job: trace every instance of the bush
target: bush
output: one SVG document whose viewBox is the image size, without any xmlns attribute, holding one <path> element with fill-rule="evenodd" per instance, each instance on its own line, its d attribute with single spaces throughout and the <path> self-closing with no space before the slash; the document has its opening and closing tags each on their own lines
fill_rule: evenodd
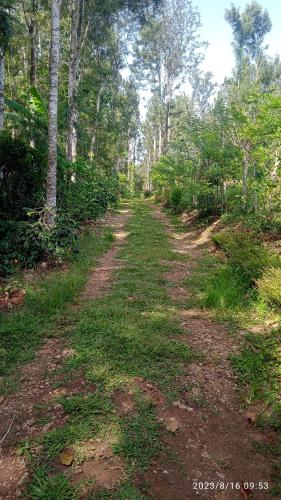
<svg viewBox="0 0 281 500">
<path fill-rule="evenodd" d="M 257 282 L 257 288 L 261 297 L 262 297 L 264 301 L 274 306 L 281 306 L 281 268 L 269 267 L 271 268 L 266 269 L 263 274 L 261 278 Z"/>
<path fill-rule="evenodd" d="M 171 191 L 170 198 L 170 207 L 171 207 L 174 214 L 177 214 L 182 212 L 182 203 L 183 192 L 182 188 L 178 187 L 174 187 Z"/>
<path fill-rule="evenodd" d="M 0 135 L 0 218 L 5 220 L 14 219 L 25 219 L 27 210 L 42 206 L 45 187 L 45 183 L 47 167 L 45 154 L 31 147 L 19 138 L 12 138 L 9 134 L 1 132 Z"/>
<path fill-rule="evenodd" d="M 52 258 L 59 261 L 68 256 L 72 253 L 77 250 L 77 223 L 65 214 L 59 214 L 56 220 L 56 225 L 52 231 L 45 229 L 39 221 L 35 222 L 21 221 L 0 221 L 0 275 L 6 275 L 11 273 L 17 268 L 30 268 L 37 264 L 38 262 Z"/>
<path fill-rule="evenodd" d="M 69 216 L 78 221 L 82 222 L 88 219 L 96 219 L 105 213 L 109 206 L 117 202 L 118 192 L 118 181 L 117 177 L 108 176 L 93 163 L 82 160 L 78 160 L 75 164 L 67 164 L 60 167 L 64 172 L 64 176 L 59 185 L 58 202 L 62 211 L 69 214 Z M 66 176 L 65 171 L 71 168 L 71 173 L 73 177 L 74 181 L 69 180 L 70 175 Z"/>
<path fill-rule="evenodd" d="M 250 286 L 253 285 L 256 280 L 260 278 L 265 268 L 279 263 L 279 258 L 270 254 L 262 245 L 260 241 L 254 237 L 253 233 L 246 232 L 239 229 L 235 230 L 223 230 L 212 238 L 224 251 L 229 258 L 229 263 L 244 280 L 246 284 Z"/>
</svg>

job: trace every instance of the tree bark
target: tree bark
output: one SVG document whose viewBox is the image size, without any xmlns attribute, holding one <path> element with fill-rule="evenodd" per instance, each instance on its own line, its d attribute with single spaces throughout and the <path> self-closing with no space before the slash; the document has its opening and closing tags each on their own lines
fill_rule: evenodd
<svg viewBox="0 0 281 500">
<path fill-rule="evenodd" d="M 248 189 L 248 180 L 249 162 L 248 155 L 246 154 L 244 155 L 243 164 L 243 170 L 242 189 L 242 206 L 243 210 L 246 210 L 247 203 Z"/>
<path fill-rule="evenodd" d="M 3 130 L 4 124 L 4 89 L 5 71 L 4 54 L 4 50 L 0 48 L 0 130 Z"/>
<path fill-rule="evenodd" d="M 34 20 L 32 20 L 29 28 L 30 40 L 30 84 L 33 86 L 37 85 L 36 84 L 37 70 L 37 46 L 36 37 L 37 39 L 36 26 Z"/>
<path fill-rule="evenodd" d="M 37 42 L 38 30 L 36 17 L 38 9 L 38 5 L 37 0 L 32 0 L 32 12 L 29 26 L 30 44 L 30 81 L 31 85 L 36 86 L 37 72 Z"/>
<path fill-rule="evenodd" d="M 70 45 L 69 73 L 68 80 L 68 127 L 67 150 L 67 157 L 69 161 L 75 161 L 77 152 L 77 132 L 78 120 L 77 97 L 79 81 L 79 71 L 81 52 L 82 28 L 84 13 L 84 0 L 72 0 L 72 21 Z"/>
<path fill-rule="evenodd" d="M 96 112 L 95 123 L 92 137 L 90 151 L 89 157 L 93 157 L 95 148 L 97 131 L 98 120 L 99 112 L 100 114 L 101 102 L 102 95 L 104 88 L 104 83 L 103 85 L 102 83 L 97 96 L 96 107 Z"/>
<path fill-rule="evenodd" d="M 159 130 L 158 145 L 158 156 L 160 160 L 162 153 L 162 126 L 160 122 L 159 126 Z"/>
<path fill-rule="evenodd" d="M 51 33 L 50 56 L 50 75 L 49 104 L 48 139 L 48 164 L 47 187 L 47 194 L 46 201 L 47 209 L 45 221 L 51 229 L 54 224 L 56 215 L 57 195 L 57 125 L 58 103 L 58 77 L 59 69 L 60 47 L 60 14 L 61 0 L 52 0 L 51 7 Z"/>
</svg>

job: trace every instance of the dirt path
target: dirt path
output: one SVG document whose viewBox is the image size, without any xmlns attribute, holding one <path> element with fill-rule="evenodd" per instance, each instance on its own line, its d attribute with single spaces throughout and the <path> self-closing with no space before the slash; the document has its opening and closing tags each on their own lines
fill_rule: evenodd
<svg viewBox="0 0 281 500">
<path fill-rule="evenodd" d="M 38 352 L 34 361 L 26 365 L 18 371 L 18 377 L 21 382 L 17 390 L 3 401 L 0 400 L 0 500 L 14 499 L 21 496 L 22 488 L 28 477 L 27 465 L 24 458 L 17 453 L 19 442 L 42 435 L 52 429 L 61 427 L 67 422 L 67 416 L 62 410 L 62 406 L 56 403 L 55 399 L 59 396 L 67 394 L 80 394 L 87 391 L 87 385 L 83 378 L 67 379 L 67 383 L 56 375 L 56 370 L 62 367 L 65 358 L 73 354 L 72 350 L 68 348 L 67 338 L 49 338 Z M 92 300 L 103 296 L 110 288 L 113 282 L 112 273 L 121 265 L 116 256 L 127 236 L 124 229 L 131 214 L 129 210 L 124 209 L 118 214 L 109 218 L 108 225 L 113 228 L 115 240 L 112 246 L 100 260 L 98 265 L 91 274 L 88 284 L 75 306 L 78 307 L 83 300 Z M 54 389 L 54 384 L 60 387 Z"/>
<path fill-rule="evenodd" d="M 164 441 L 180 460 L 169 460 L 163 457 L 157 460 L 145 480 L 148 481 L 150 494 L 153 498 L 169 500 L 190 500 L 198 498 L 219 499 L 245 499 L 249 498 L 264 499 L 271 498 L 266 483 L 270 483 L 270 468 L 263 456 L 255 451 L 252 441 L 264 441 L 270 439 L 258 431 L 248 420 L 238 395 L 234 376 L 227 356 L 237 350 L 235 339 L 228 332 L 225 325 L 215 323 L 201 310 L 186 309 L 184 303 L 189 293 L 180 285 L 181 280 L 190 273 L 200 258 L 203 249 L 207 248 L 211 229 L 206 231 L 190 230 L 190 232 L 176 234 L 168 219 L 158 206 L 152 206 L 155 217 L 163 223 L 176 251 L 189 257 L 187 261 L 174 261 L 167 277 L 171 284 L 170 295 L 177 304 L 177 310 L 186 333 L 184 340 L 188 345 L 203 353 L 204 357 L 201 362 L 191 364 L 189 372 L 182 382 L 188 390 L 182 392 L 181 398 L 172 405 L 167 405 L 155 390 L 154 399 L 158 408 L 158 416 L 168 428 L 172 425 L 174 432 L 169 432 Z M 256 483 L 251 497 L 248 491 L 240 488 L 236 483 Z"/>
</svg>

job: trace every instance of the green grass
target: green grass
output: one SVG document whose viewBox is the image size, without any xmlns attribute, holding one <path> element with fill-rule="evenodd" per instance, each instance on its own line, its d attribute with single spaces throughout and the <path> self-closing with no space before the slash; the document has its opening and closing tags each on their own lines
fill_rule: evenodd
<svg viewBox="0 0 281 500">
<path fill-rule="evenodd" d="M 89 271 L 98 256 L 108 249 L 112 241 L 112 233 L 106 229 L 102 237 L 98 238 L 91 232 L 83 233 L 80 240 L 80 252 L 71 260 L 68 271 L 55 271 L 51 272 L 43 278 L 38 278 L 34 284 L 27 285 L 25 305 L 11 313 L 1 313 L 0 318 L 0 376 L 12 375 L 14 366 L 30 361 L 33 357 L 43 340 L 45 335 L 50 335 L 54 333 L 52 327 L 58 334 L 64 326 L 65 321 L 67 326 L 71 320 L 70 313 L 66 319 L 62 317 L 66 309 L 66 305 L 74 301 L 77 295 L 84 285 L 87 279 Z M 6 393 L 12 391 L 15 386 L 13 377 L 1 380 L 0 393 Z"/>
<path fill-rule="evenodd" d="M 262 275 L 265 265 L 280 265 L 280 259 L 267 253 L 258 240 L 251 240 L 251 233 L 236 234 L 232 231 L 225 230 L 215 236 L 215 240 L 225 251 L 225 258 L 210 253 L 203 255 L 194 270 L 193 276 L 186 280 L 185 284 L 192 292 L 192 296 L 189 300 L 193 306 L 209 310 L 217 320 L 226 322 L 230 332 L 235 335 L 242 330 L 247 332 L 243 337 L 239 336 L 237 340 L 241 350 L 239 354 L 229 355 L 241 389 L 241 393 L 247 405 L 259 402 L 264 409 L 257 419 L 257 425 L 278 431 L 277 444 L 259 446 L 259 451 L 268 455 L 273 463 L 273 494 L 281 494 L 281 469 L 280 465 L 281 453 L 281 408 L 280 401 L 281 379 L 281 357 L 280 353 L 281 339 L 280 326 L 268 332 L 268 323 L 275 323 L 280 325 L 280 311 L 272 309 L 262 296 L 254 285 L 255 279 Z M 270 289 L 278 290 L 277 282 L 271 282 Z M 254 326 L 260 329 L 260 333 L 253 333 L 249 331 Z M 276 273 L 276 268 L 270 268 Z"/>
<path fill-rule="evenodd" d="M 75 354 L 66 360 L 61 372 L 66 378 L 78 376 L 83 377 L 92 388 L 87 394 L 63 397 L 59 399 L 69 417 L 66 426 L 47 433 L 39 442 L 24 444 L 27 451 L 33 450 L 33 467 L 51 467 L 60 451 L 70 446 L 77 447 L 82 440 L 98 437 L 112 443 L 113 451 L 121 455 L 126 463 L 127 480 L 114 494 L 102 492 L 94 498 L 106 498 L 138 500 L 143 498 L 132 482 L 137 473 L 146 469 L 149 465 L 153 456 L 162 448 L 160 437 L 160 426 L 157 420 L 153 403 L 147 399 L 135 385 L 135 377 L 140 377 L 158 386 L 169 398 L 177 393 L 177 379 L 185 372 L 187 364 L 199 356 L 178 339 L 183 331 L 176 319 L 174 306 L 168 294 L 168 284 L 164 278 L 169 265 L 162 262 L 178 260 L 178 255 L 172 249 L 168 238 L 161 223 L 154 218 L 145 202 L 133 203 L 134 214 L 127 226 L 129 234 L 127 241 L 118 256 L 124 263 L 123 267 L 116 272 L 116 281 L 111 291 L 102 298 L 81 305 L 76 317 L 77 322 L 71 332 L 69 339 L 71 347 L 75 350 Z M 112 395 L 116 389 L 132 390 L 135 406 L 133 414 L 120 416 L 112 400 Z M 36 453 L 39 444 L 41 451 Z"/>
</svg>

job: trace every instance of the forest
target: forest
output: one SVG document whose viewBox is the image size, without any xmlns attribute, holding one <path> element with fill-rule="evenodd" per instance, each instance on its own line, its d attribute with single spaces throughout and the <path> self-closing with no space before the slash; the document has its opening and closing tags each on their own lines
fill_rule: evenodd
<svg viewBox="0 0 281 500">
<path fill-rule="evenodd" d="M 277 20 L 257 1 L 231 3 L 222 9 L 223 2 L 214 1 L 222 25 L 229 27 L 234 66 L 222 83 L 216 83 L 216 75 L 205 69 L 209 43 L 202 34 L 202 16 L 194 0 L 0 0 L 0 499 L 26 498 L 36 500 L 103 499 L 122 500 L 260 499 L 281 498 L 281 57 L 273 56 L 267 41 Z"/>
</svg>

